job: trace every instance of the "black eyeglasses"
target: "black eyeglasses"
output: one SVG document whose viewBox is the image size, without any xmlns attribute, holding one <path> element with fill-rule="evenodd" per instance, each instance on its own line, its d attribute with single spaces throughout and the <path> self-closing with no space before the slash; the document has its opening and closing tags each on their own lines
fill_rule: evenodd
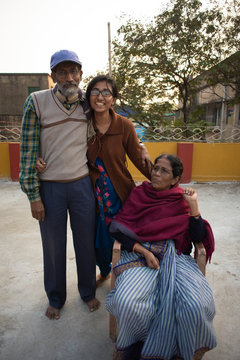
<svg viewBox="0 0 240 360">
<path fill-rule="evenodd" d="M 112 92 L 108 89 L 105 89 L 101 91 L 99 89 L 95 88 L 91 90 L 90 94 L 93 96 L 99 96 L 100 94 L 104 97 L 108 97 L 113 96 Z"/>
</svg>

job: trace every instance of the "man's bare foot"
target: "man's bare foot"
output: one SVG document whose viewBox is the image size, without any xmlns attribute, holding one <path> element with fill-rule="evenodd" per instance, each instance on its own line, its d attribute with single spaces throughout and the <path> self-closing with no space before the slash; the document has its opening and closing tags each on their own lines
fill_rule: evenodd
<svg viewBox="0 0 240 360">
<path fill-rule="evenodd" d="M 88 307 L 90 312 L 93 312 L 99 309 L 100 305 L 100 301 L 96 298 L 93 299 L 88 302 L 87 303 Z"/>
<path fill-rule="evenodd" d="M 60 310 L 49 305 L 47 309 L 45 314 L 48 318 L 52 320 L 54 319 L 58 320 L 60 317 Z"/>
<path fill-rule="evenodd" d="M 102 277 L 100 273 L 97 277 L 96 282 L 96 287 L 100 287 L 104 282 L 110 278 L 110 274 L 109 273 L 106 277 Z"/>
</svg>

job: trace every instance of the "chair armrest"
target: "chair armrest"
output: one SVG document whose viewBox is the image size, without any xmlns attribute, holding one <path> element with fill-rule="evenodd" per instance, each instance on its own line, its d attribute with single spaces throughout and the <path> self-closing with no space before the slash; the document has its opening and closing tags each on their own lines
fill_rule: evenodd
<svg viewBox="0 0 240 360">
<path fill-rule="evenodd" d="M 120 260 L 121 256 L 121 243 L 119 241 L 115 240 L 113 247 L 112 256 L 112 266 L 114 267 L 119 260 Z"/>
<path fill-rule="evenodd" d="M 196 243 L 194 244 L 196 253 L 196 261 L 200 269 L 204 276 L 205 276 L 206 272 L 206 250 L 202 242 L 198 243 Z"/>
<path fill-rule="evenodd" d="M 115 240 L 113 247 L 112 254 L 112 269 L 111 274 L 110 289 L 112 290 L 114 286 L 115 282 L 115 276 L 113 272 L 113 269 L 117 262 L 120 260 L 121 256 L 121 243 L 119 241 Z"/>
</svg>

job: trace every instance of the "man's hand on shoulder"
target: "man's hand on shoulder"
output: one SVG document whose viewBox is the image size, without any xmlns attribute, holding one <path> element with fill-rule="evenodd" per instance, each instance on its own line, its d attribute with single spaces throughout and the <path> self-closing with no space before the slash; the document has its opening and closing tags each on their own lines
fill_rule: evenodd
<svg viewBox="0 0 240 360">
<path fill-rule="evenodd" d="M 44 221 L 45 217 L 45 211 L 44 206 L 41 200 L 36 200 L 38 201 L 31 202 L 30 205 L 33 218 L 34 218 L 40 221 Z"/>
</svg>

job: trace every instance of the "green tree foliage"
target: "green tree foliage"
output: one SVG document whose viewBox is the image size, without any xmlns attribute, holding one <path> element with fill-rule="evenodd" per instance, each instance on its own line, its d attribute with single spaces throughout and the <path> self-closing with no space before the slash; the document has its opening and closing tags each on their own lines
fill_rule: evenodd
<svg viewBox="0 0 240 360">
<path fill-rule="evenodd" d="M 145 126 L 156 126 L 164 123 L 163 113 L 171 111 L 174 107 L 174 100 L 178 99 L 181 105 L 183 113 L 183 121 L 186 125 L 190 118 L 189 111 L 197 89 L 197 81 L 190 80 L 216 64 L 226 56 L 228 50 L 223 39 L 226 21 L 221 10 L 215 5 L 204 9 L 200 0 L 174 0 L 158 15 L 150 23 L 144 24 L 139 21 L 130 19 L 118 29 L 118 36 L 113 43 L 113 73 L 122 95 L 121 100 L 121 106 L 127 110 L 131 109 L 133 113 L 132 117 L 139 123 Z M 227 32 L 225 32 L 225 42 L 227 37 Z"/>
<path fill-rule="evenodd" d="M 219 53 L 224 55 L 224 60 L 220 62 L 204 74 L 206 81 L 213 91 L 215 89 L 215 94 L 219 96 L 217 89 L 217 85 L 220 84 L 228 88 L 232 94 L 231 99 L 224 99 L 234 104 L 240 102 L 240 0 L 228 0 L 224 2 L 224 7 L 223 16 L 224 20 L 222 29 L 221 40 L 221 46 L 219 50 Z"/>
<path fill-rule="evenodd" d="M 240 1 L 238 0 L 227 0 L 225 1 L 224 2 L 224 14 L 225 22 L 223 32 L 223 41 L 226 46 L 227 43 L 227 47 L 228 55 L 232 54 L 232 49 L 240 50 Z"/>
</svg>

